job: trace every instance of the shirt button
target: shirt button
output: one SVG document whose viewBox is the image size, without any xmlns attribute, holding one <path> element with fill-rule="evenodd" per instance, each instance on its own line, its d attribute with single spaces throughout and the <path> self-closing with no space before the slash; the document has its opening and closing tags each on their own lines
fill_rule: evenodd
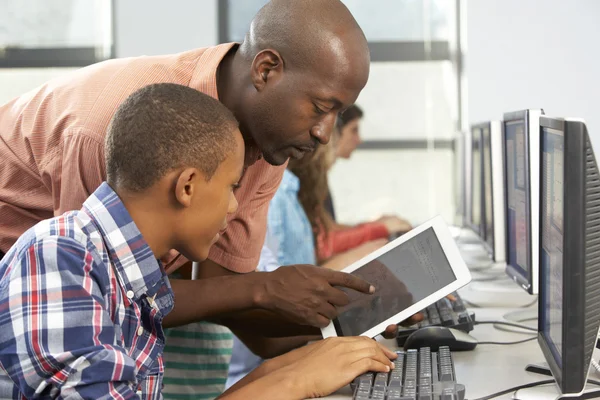
<svg viewBox="0 0 600 400">
<path fill-rule="evenodd" d="M 144 333 L 144 328 L 141 326 L 140 326 L 137 331 L 137 335 L 140 336 Z"/>
<path fill-rule="evenodd" d="M 134 296 L 134 292 L 132 290 L 128 290 L 130 291 L 127 291 L 126 295 L 128 299 L 132 299 Z"/>
</svg>

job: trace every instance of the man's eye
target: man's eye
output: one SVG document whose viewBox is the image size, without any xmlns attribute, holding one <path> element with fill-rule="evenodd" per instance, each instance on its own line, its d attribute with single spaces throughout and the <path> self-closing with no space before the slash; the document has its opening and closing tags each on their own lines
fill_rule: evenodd
<svg viewBox="0 0 600 400">
<path fill-rule="evenodd" d="M 328 112 L 326 111 L 325 111 L 318 107 L 317 105 L 313 104 L 314 109 L 315 113 L 319 114 L 320 115 L 326 114 Z"/>
</svg>

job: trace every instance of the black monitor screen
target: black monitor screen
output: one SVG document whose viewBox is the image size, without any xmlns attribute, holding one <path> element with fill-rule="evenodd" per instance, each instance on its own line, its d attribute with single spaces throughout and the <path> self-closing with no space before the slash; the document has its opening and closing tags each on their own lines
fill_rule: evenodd
<svg viewBox="0 0 600 400">
<path fill-rule="evenodd" d="M 560 131 L 543 127 L 541 141 L 542 148 L 541 203 L 541 238 L 540 271 L 541 287 L 539 300 L 543 305 L 543 310 L 540 315 L 540 327 L 558 365 L 562 368 L 562 355 L 563 281 L 563 208 L 564 194 L 563 187 L 564 167 L 564 133 Z"/>
<path fill-rule="evenodd" d="M 493 250 L 494 246 L 494 221 L 493 217 L 492 180 L 492 167 L 491 144 L 490 130 L 489 127 L 485 127 L 482 131 L 482 136 L 483 176 L 483 182 L 484 188 L 483 192 L 484 198 L 484 225 L 485 229 L 483 237 L 488 246 Z"/>
<path fill-rule="evenodd" d="M 505 123 L 506 176 L 507 188 L 506 192 L 508 209 L 507 210 L 507 264 L 520 270 L 523 276 L 530 277 L 530 261 L 529 257 L 530 239 L 529 181 L 526 136 L 526 127 L 524 119 L 517 121 L 509 121 Z"/>
<path fill-rule="evenodd" d="M 482 180 L 481 149 L 480 145 L 481 139 L 481 133 L 480 129 L 473 129 L 472 134 L 472 155 L 471 176 L 472 180 L 471 191 L 471 220 L 472 228 L 480 235 L 484 235 L 481 230 L 482 220 Z"/>
</svg>

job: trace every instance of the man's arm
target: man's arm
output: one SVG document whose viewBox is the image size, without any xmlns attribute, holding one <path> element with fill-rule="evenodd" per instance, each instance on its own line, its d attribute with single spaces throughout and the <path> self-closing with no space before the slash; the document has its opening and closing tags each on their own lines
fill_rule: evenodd
<svg viewBox="0 0 600 400">
<path fill-rule="evenodd" d="M 276 338 L 270 338 L 243 331 L 234 331 L 234 334 L 256 355 L 264 359 L 270 359 L 276 357 L 303 346 L 307 344 L 308 342 L 322 339 L 322 335 L 295 336 Z"/>
<path fill-rule="evenodd" d="M 0 330 L 0 364 L 26 398 L 56 396 L 60 397 L 103 398 L 107 396 L 128 399 L 139 398 L 128 383 L 136 381 L 137 368 L 136 363 L 123 348 L 112 344 L 116 333 L 112 323 L 102 323 L 111 320 L 104 299 L 104 288 L 109 280 L 104 265 L 94 265 L 93 258 L 81 244 L 69 238 L 49 237 L 32 244 L 12 266 L 12 276 L 3 279 L 28 281 L 30 285 L 8 284 L 0 297 L 0 309 L 8 310 L 10 303 L 11 315 Z M 24 325 L 24 321 L 38 322 Z"/>
<path fill-rule="evenodd" d="M 225 326 L 228 318 L 233 317 L 240 322 L 241 315 L 232 314 L 253 309 L 267 310 L 296 324 L 323 327 L 328 325 L 331 319 L 338 315 L 335 307 L 348 304 L 348 295 L 335 286 L 345 287 L 364 293 L 374 293 L 374 288 L 368 282 L 349 274 L 317 267 L 304 265 L 281 268 L 273 272 L 258 272 L 235 276 L 214 262 L 208 260 L 199 265 L 200 279 L 192 281 L 172 280 L 172 287 L 176 298 L 174 310 L 164 319 L 164 326 L 170 327 L 218 317 Z M 256 320 L 248 319 L 246 329 L 256 329 Z"/>
</svg>

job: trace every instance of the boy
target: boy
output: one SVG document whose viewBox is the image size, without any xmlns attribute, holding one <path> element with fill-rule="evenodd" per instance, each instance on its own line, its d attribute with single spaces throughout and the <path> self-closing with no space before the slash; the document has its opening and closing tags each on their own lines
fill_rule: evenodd
<svg viewBox="0 0 600 400">
<path fill-rule="evenodd" d="M 238 205 L 233 193 L 242 174 L 245 147 L 236 119 L 217 101 L 191 88 L 173 84 L 155 84 L 143 88 L 134 93 L 119 107 L 109 127 L 105 144 L 107 179 L 86 201 L 81 209 L 41 222 L 23 234 L 0 263 L 0 398 L 136 398 L 161 399 L 164 337 L 161 321 L 173 307 L 174 296 L 163 267 L 157 260 L 173 248 L 191 260 L 204 260 L 226 226 L 228 214 L 234 213 Z M 274 382 L 288 386 L 290 399 L 335 390 L 366 369 L 388 370 L 393 355 L 365 338 L 341 338 L 334 341 L 324 341 L 274 360 L 250 375 L 224 397 L 233 399 L 267 393 Z M 317 378 L 309 384 L 299 384 L 307 378 L 289 373 L 297 369 L 312 371 L 328 356 L 335 356 L 342 373 Z M 317 348 L 319 356 L 309 355 Z"/>
</svg>

